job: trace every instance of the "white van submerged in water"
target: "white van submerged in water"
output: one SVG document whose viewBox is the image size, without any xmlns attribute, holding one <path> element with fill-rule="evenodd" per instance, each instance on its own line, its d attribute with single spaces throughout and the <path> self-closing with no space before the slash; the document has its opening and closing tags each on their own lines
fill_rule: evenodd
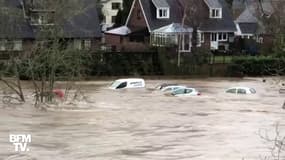
<svg viewBox="0 0 285 160">
<path fill-rule="evenodd" d="M 144 88 L 145 86 L 145 81 L 143 79 L 135 78 L 131 78 L 127 79 L 119 79 L 113 82 L 111 86 L 108 88 L 116 90 L 117 89 L 132 88 Z"/>
</svg>

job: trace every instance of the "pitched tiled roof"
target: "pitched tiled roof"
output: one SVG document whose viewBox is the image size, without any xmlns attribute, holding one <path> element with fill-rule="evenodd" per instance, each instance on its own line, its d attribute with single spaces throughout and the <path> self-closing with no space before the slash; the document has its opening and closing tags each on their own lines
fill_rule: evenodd
<svg viewBox="0 0 285 160">
<path fill-rule="evenodd" d="M 183 14 L 183 9 L 184 7 L 182 3 L 181 4 L 179 0 L 165 0 L 168 4 L 170 7 L 170 18 L 168 19 L 157 19 L 156 16 L 156 8 L 154 4 L 153 5 L 152 0 L 139 0 L 142 5 L 147 21 L 149 25 L 149 29 L 152 31 L 161 27 L 169 25 L 173 23 L 180 23 L 182 22 Z M 209 18 L 204 20 L 201 25 L 200 30 L 205 31 L 212 31 L 216 32 L 220 31 L 227 32 L 232 32 L 236 31 L 236 27 L 233 20 L 231 12 L 229 8 L 224 0 L 213 0 L 216 1 L 212 3 L 209 3 L 215 7 L 217 7 L 221 6 L 222 8 L 223 18 L 221 19 L 211 19 Z"/>
<path fill-rule="evenodd" d="M 184 33 L 193 32 L 193 28 L 187 26 L 183 26 L 179 23 L 173 23 L 167 26 L 165 26 L 161 28 L 154 30 L 154 32 L 159 33 Z"/>
<path fill-rule="evenodd" d="M 115 28 L 105 32 L 105 34 L 111 34 L 120 35 L 124 36 L 130 34 L 132 32 L 130 28 L 126 26 L 120 26 L 122 27 Z"/>
<path fill-rule="evenodd" d="M 254 9 L 254 12 L 257 12 L 259 9 L 259 11 L 264 13 L 268 15 L 271 15 L 274 11 L 274 7 L 273 9 L 272 3 L 274 3 L 274 1 L 270 0 L 263 0 L 259 2 L 256 0 L 234 0 L 233 3 L 232 8 L 235 9 L 240 9 L 245 10 L 249 8 Z"/>
<path fill-rule="evenodd" d="M 183 15 L 183 9 L 178 0 L 165 0 L 168 4 L 170 8 L 170 18 L 168 19 L 157 19 L 156 16 L 156 8 L 152 2 L 152 0 L 140 0 L 141 3 L 149 25 L 151 31 L 162 27 L 168 25 L 172 23 L 181 23 Z"/>
<path fill-rule="evenodd" d="M 255 34 L 257 31 L 258 27 L 257 23 L 239 23 L 239 27 L 241 31 L 242 34 Z"/>
<path fill-rule="evenodd" d="M 226 4 L 225 0 L 217 0 L 219 1 L 221 6 L 222 6 L 222 18 L 209 18 L 205 20 L 204 21 L 199 29 L 206 32 L 234 32 L 236 31 L 236 27 L 234 22 L 233 19 L 232 14 L 229 8 L 227 2 Z"/>
<path fill-rule="evenodd" d="M 233 10 L 238 9 L 244 9 L 245 7 L 245 0 L 233 0 L 232 5 L 232 9 L 235 9 Z"/>
<path fill-rule="evenodd" d="M 169 6 L 167 0 L 152 0 L 152 1 L 156 7 L 161 8 L 169 8 Z"/>
<path fill-rule="evenodd" d="M 20 1 L 16 0 L 5 0 L 0 3 L 2 3 L 0 7 L 0 38 L 7 39 L 18 39 L 33 38 L 34 34 L 32 28 L 25 17 L 24 16 L 23 10 L 22 10 Z"/>
<path fill-rule="evenodd" d="M 255 17 L 257 16 L 252 15 L 254 14 L 254 9 L 248 8 L 244 10 L 241 14 L 236 20 L 236 22 L 241 23 L 257 23 L 258 21 L 259 20 Z"/>
<path fill-rule="evenodd" d="M 213 8 L 222 8 L 222 6 L 220 2 L 218 1 L 220 0 L 204 0 L 208 6 L 208 7 Z"/>
<path fill-rule="evenodd" d="M 24 13 L 22 7 L 21 0 L 4 0 L 3 4 L 0 3 L 0 38 L 16 38 L 18 39 L 35 38 L 39 30 L 37 26 L 32 26 L 27 18 L 25 18 Z M 71 17 L 64 20 L 60 26 L 62 26 L 62 33 L 63 38 L 98 38 L 102 36 L 101 33 L 100 23 L 96 5 L 89 7 L 90 1 L 92 0 L 82 0 L 82 1 L 86 8 L 82 11 L 79 12 Z M 77 7 L 81 10 L 83 8 Z M 76 11 L 73 12 L 76 13 Z"/>
<path fill-rule="evenodd" d="M 265 26 L 264 26 L 263 22 L 258 19 L 257 15 L 262 15 L 261 12 L 262 12 L 267 15 L 271 15 L 273 12 L 274 11 L 271 3 L 273 1 L 269 0 L 262 0 L 260 4 L 256 2 L 258 1 L 252 0 L 243 0 L 245 5 L 244 10 L 241 14 L 235 21 L 239 26 L 240 29 L 243 34 L 261 34 L 266 32 Z M 261 3 L 261 7 L 256 5 L 260 5 Z M 261 9 L 262 7 L 262 11 Z"/>
</svg>

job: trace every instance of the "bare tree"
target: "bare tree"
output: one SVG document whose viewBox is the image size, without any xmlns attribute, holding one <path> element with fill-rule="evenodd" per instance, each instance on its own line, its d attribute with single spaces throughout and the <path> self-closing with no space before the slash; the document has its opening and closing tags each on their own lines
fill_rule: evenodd
<svg viewBox="0 0 285 160">
<path fill-rule="evenodd" d="M 25 21 L 23 18 L 23 14 L 21 10 L 15 7 L 9 7 L 12 5 L 8 2 L 10 1 L 0 0 L 0 27 L 1 25 L 0 32 L 0 48 L 5 47 L 4 49 L 11 50 L 13 49 L 13 45 L 12 38 L 16 37 L 15 33 L 16 34 L 20 25 L 21 24 Z M 9 102 L 12 98 L 17 100 L 20 102 L 24 102 L 25 100 L 24 94 L 22 88 L 19 71 L 20 69 L 20 62 L 18 58 L 17 57 L 13 57 L 8 61 L 6 63 L 6 68 L 0 71 L 0 81 L 1 81 L 12 91 L 18 96 L 16 97 L 6 96 L 5 98 L 5 102 Z M 9 75 L 9 78 L 6 78 L 7 75 Z"/>
<path fill-rule="evenodd" d="M 49 19 L 53 23 L 44 22 L 48 24 L 41 24 L 36 26 L 37 37 L 31 50 L 27 54 L 17 57 L 12 57 L 11 61 L 11 66 L 14 66 L 14 75 L 17 83 L 13 83 L 10 78 L 5 81 L 4 76 L 11 77 L 8 74 L 1 76 L 0 80 L 1 80 L 17 94 L 24 101 L 24 96 L 21 85 L 20 74 L 31 79 L 34 88 L 35 98 L 35 106 L 37 107 L 43 103 L 49 103 L 53 102 L 55 85 L 56 81 L 61 80 L 75 81 L 83 77 L 86 70 L 85 63 L 91 60 L 90 54 L 88 54 L 87 50 L 79 50 L 74 48 L 73 41 L 64 37 L 66 37 L 66 33 L 64 27 L 67 22 L 73 25 L 71 20 L 75 16 L 84 12 L 91 7 L 95 7 L 96 1 L 93 3 L 87 3 L 88 1 L 77 0 L 41 1 L 35 1 L 38 3 L 33 3 L 33 0 L 26 0 L 24 4 L 23 10 L 28 17 L 33 18 L 33 16 L 46 16 L 45 20 Z M 71 89 L 72 83 L 66 82 L 66 92 Z M 34 10 L 40 10 L 39 15 L 34 15 Z M 17 69 L 21 67 L 21 71 Z"/>
<path fill-rule="evenodd" d="M 203 4 L 204 3 L 203 0 L 183 0 L 185 8 L 184 11 L 184 16 L 183 21 L 182 23 L 189 26 L 193 28 L 192 42 L 193 46 L 193 52 L 197 51 L 196 50 L 199 39 L 198 34 L 199 29 L 201 26 L 203 22 L 208 16 L 205 12 L 202 12 L 204 7 Z"/>
<path fill-rule="evenodd" d="M 49 102 L 49 103 L 53 101 L 55 82 L 60 79 L 63 79 L 71 81 L 77 80 L 81 78 L 84 71 L 84 61 L 91 59 L 85 50 L 79 50 L 75 49 L 72 43 L 67 39 L 63 38 L 64 36 L 63 22 L 67 21 L 75 15 L 80 14 L 90 7 L 92 7 L 91 3 L 88 6 L 82 1 L 75 0 L 71 1 L 70 0 L 66 1 L 62 0 L 57 2 L 52 2 L 52 7 L 54 15 L 54 25 L 50 26 L 46 28 L 40 28 L 41 30 L 38 35 L 38 43 L 34 47 L 30 54 L 27 58 L 27 68 L 26 72 L 31 76 L 33 82 L 36 95 L 36 104 L 41 103 Z M 66 86 L 66 94 L 70 90 L 70 86 Z M 71 83 L 66 83 L 67 85 L 71 85 Z"/>
<path fill-rule="evenodd" d="M 22 88 L 22 84 L 20 80 L 20 68 L 19 59 L 15 58 L 12 58 L 11 60 L 6 63 L 6 69 L 1 71 L 0 74 L 0 81 L 2 81 L 11 91 L 17 95 L 17 97 L 13 97 L 8 95 L 3 98 L 3 102 L 5 103 L 9 103 L 10 102 L 14 99 L 20 102 L 25 102 L 25 100 L 24 93 Z M 9 76 L 9 78 L 5 78 L 8 74 Z"/>
<path fill-rule="evenodd" d="M 266 157 L 261 158 L 261 159 L 266 160 L 283 160 L 285 157 L 285 136 L 282 136 L 280 130 L 280 125 L 278 124 L 276 124 L 275 129 L 275 134 L 272 139 L 272 137 L 267 134 L 269 133 L 265 131 L 265 133 L 259 133 L 260 137 L 271 145 L 269 148 L 270 152 L 271 150 L 271 155 Z"/>
<path fill-rule="evenodd" d="M 273 36 L 274 42 L 274 52 L 280 54 L 284 56 L 285 54 L 285 16 L 284 18 L 285 12 L 285 1 L 281 0 L 266 0 L 268 1 L 260 0 L 250 2 L 255 6 L 253 11 L 256 16 L 259 20 L 260 24 L 260 31 L 269 35 Z"/>
</svg>

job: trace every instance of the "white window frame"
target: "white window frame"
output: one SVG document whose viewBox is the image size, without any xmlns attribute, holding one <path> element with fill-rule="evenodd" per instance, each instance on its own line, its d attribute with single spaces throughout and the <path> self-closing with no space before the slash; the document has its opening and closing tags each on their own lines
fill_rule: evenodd
<svg viewBox="0 0 285 160">
<path fill-rule="evenodd" d="M 170 9 L 168 8 L 157 8 L 157 18 L 160 19 L 166 19 L 170 17 Z M 162 15 L 160 15 L 160 14 L 162 10 Z"/>
<path fill-rule="evenodd" d="M 0 51 L 6 51 L 6 40 L 4 39 L 0 39 Z"/>
<path fill-rule="evenodd" d="M 222 8 L 210 8 L 210 18 L 222 18 Z"/>
<path fill-rule="evenodd" d="M 217 42 L 218 40 L 218 33 L 211 33 L 210 37 L 210 41 L 213 42 Z M 215 36 L 215 40 L 214 38 Z M 213 39 L 214 39 L 214 40 L 213 41 Z"/>
<path fill-rule="evenodd" d="M 192 44 L 192 35 L 188 33 L 183 33 L 178 36 L 182 36 L 177 38 L 181 38 L 182 41 L 179 47 L 179 51 L 184 52 L 191 52 Z M 189 38 L 189 44 L 186 44 L 185 45 L 185 41 L 186 37 Z M 189 45 L 187 49 L 184 48 L 186 47 L 184 46 Z"/>
<path fill-rule="evenodd" d="M 82 40 L 80 39 L 74 39 L 74 48 L 80 50 L 82 50 Z"/>
<path fill-rule="evenodd" d="M 111 5 L 111 9 L 114 10 L 118 10 L 122 8 L 122 3 L 118 2 L 112 2 Z M 114 6 L 112 5 L 119 5 L 118 8 L 113 8 Z"/>
<path fill-rule="evenodd" d="M 89 39 L 85 39 L 84 42 L 84 49 L 91 49 L 92 45 L 92 41 Z"/>
<path fill-rule="evenodd" d="M 14 42 L 13 50 L 16 51 L 22 51 L 23 49 L 23 41 L 21 40 L 14 40 L 13 44 Z"/>
<path fill-rule="evenodd" d="M 201 39 L 200 42 L 203 43 L 205 42 L 205 34 L 202 32 L 200 32 L 201 36 L 200 34 Z"/>
<path fill-rule="evenodd" d="M 228 41 L 228 36 L 229 38 L 228 33 L 220 32 L 222 33 L 217 33 L 217 40 L 220 42 L 224 42 Z M 220 37 L 221 34 L 221 39 Z M 225 36 L 225 37 L 224 38 L 224 36 Z"/>
<path fill-rule="evenodd" d="M 224 32 L 220 32 L 218 33 L 211 33 L 210 41 L 211 39 L 211 41 L 222 42 L 227 42 L 229 40 L 229 36 L 228 33 Z M 213 39 L 215 35 L 215 40 L 213 40 Z"/>
</svg>

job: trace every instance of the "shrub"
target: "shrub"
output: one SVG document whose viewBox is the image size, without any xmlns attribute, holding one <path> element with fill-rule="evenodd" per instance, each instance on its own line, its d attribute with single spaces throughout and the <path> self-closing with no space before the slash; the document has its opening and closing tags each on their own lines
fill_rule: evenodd
<svg viewBox="0 0 285 160">
<path fill-rule="evenodd" d="M 285 73 L 285 58 L 273 57 L 236 57 L 238 58 L 233 58 L 232 63 L 233 64 L 230 64 L 228 68 L 228 72 L 230 76 L 244 76 L 242 75 L 249 76 L 260 76 L 279 75 L 284 75 Z"/>
</svg>

